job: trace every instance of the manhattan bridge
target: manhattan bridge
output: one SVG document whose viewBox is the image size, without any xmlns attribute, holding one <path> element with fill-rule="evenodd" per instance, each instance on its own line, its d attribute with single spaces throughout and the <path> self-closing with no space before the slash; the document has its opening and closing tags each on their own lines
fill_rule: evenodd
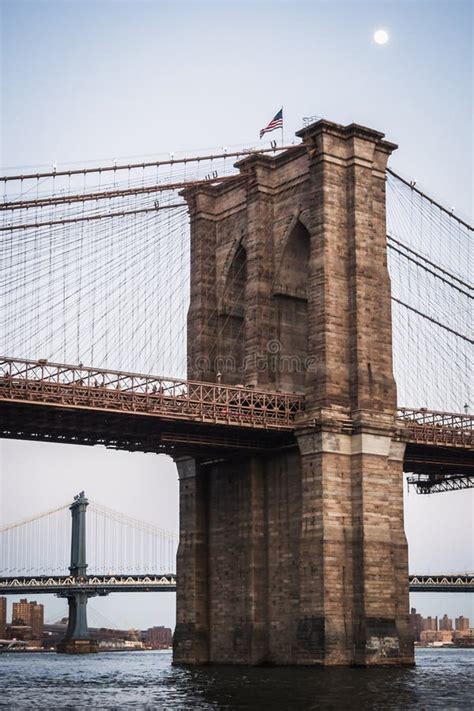
<svg viewBox="0 0 474 711">
<path fill-rule="evenodd" d="M 272 144 L 128 163 L 115 160 L 91 166 L 54 166 L 43 172 L 10 173 L 2 177 L 1 261 L 0 435 L 7 438 L 104 446 L 118 449 L 169 454 L 177 461 L 181 482 L 187 481 L 189 462 L 223 471 L 233 461 L 264 461 L 294 450 L 312 428 L 314 433 L 339 432 L 341 437 L 383 437 L 354 412 L 386 413 L 391 394 L 387 376 L 378 391 L 375 354 L 363 375 L 356 351 L 364 351 L 358 337 L 349 348 L 351 393 L 365 391 L 348 410 L 339 394 L 315 399 L 313 383 L 326 379 L 333 329 L 343 329 L 327 283 L 340 279 L 351 295 L 344 309 L 354 317 L 348 328 L 362 334 L 374 308 L 379 319 L 377 294 L 364 304 L 364 289 L 376 287 L 371 258 L 389 273 L 388 358 L 382 366 L 396 381 L 396 408 L 383 425 L 401 448 L 400 463 L 420 495 L 474 486 L 472 391 L 472 226 L 419 183 L 371 160 L 376 196 L 371 203 L 363 174 L 370 162 L 360 145 L 365 141 L 388 155 L 395 147 L 371 129 L 319 121 L 296 133 L 300 141 L 284 146 Z M 67 556 L 70 524 L 66 506 L 1 530 L 0 592 L 49 591 L 69 597 L 135 589 L 174 590 L 176 544 L 174 536 L 91 503 L 88 515 L 88 573 Z M 189 553 L 187 536 L 199 538 L 197 517 L 190 527 L 183 488 L 180 546 L 188 564 L 178 569 L 178 608 L 198 610 L 200 604 L 186 595 L 201 583 L 189 581 L 198 559 Z M 472 575 L 410 576 L 410 590 L 472 588 Z M 347 243 L 356 245 L 344 268 L 343 242 L 331 253 L 331 231 L 347 230 Z M 323 314 L 318 329 L 326 334 L 324 347 L 311 334 L 311 304 Z M 386 223 L 381 247 L 366 238 Z M 343 151 L 354 135 L 354 161 Z M 218 533 L 210 524 L 206 546 Z M 315 234 L 324 233 L 321 256 Z M 204 659 L 202 651 L 194 651 L 192 661 Z M 352 187 L 338 197 L 342 182 Z M 212 578 L 210 557 L 204 568 Z M 383 291 L 380 299 L 383 328 Z"/>
</svg>

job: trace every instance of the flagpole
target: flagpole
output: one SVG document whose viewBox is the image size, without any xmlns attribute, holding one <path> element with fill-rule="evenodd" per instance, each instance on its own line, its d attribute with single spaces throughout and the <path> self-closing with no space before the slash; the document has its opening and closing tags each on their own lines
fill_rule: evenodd
<svg viewBox="0 0 474 711">
<path fill-rule="evenodd" d="M 283 106 L 281 107 L 282 115 L 282 121 L 281 130 L 281 134 L 282 148 L 285 144 L 284 143 L 284 129 L 283 110 Z"/>
</svg>

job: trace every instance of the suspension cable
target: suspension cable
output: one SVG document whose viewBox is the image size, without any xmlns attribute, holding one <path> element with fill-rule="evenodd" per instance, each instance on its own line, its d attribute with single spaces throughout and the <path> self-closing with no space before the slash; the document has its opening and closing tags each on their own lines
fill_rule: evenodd
<svg viewBox="0 0 474 711">
<path fill-rule="evenodd" d="M 455 330 L 436 320 L 424 313 L 411 306 L 397 298 L 392 296 L 391 299 L 405 308 L 413 312 L 422 317 L 441 328 L 442 328 L 463 340 L 471 344 L 474 344 L 474 339 L 469 339 L 466 335 L 462 334 Z"/>
<path fill-rule="evenodd" d="M 53 221 L 47 221 L 34 223 L 16 224 L 12 226 L 0 227 L 0 231 L 11 231 L 31 229 L 35 229 L 39 227 L 61 225 L 71 223 L 85 222 L 95 220 L 100 220 L 117 217 L 147 213 L 156 212 L 161 210 L 165 210 L 179 208 L 186 208 L 186 203 L 179 203 L 160 206 L 156 206 L 149 208 L 144 208 L 133 210 L 128 210 L 84 216 L 80 216 L 69 218 L 60 219 Z"/>
<path fill-rule="evenodd" d="M 387 247 L 401 255 L 402 257 L 415 264 L 428 273 L 432 275 L 460 293 L 464 295 L 468 298 L 473 299 L 474 297 L 472 294 L 457 286 L 437 272 L 422 264 L 421 262 L 405 253 L 401 250 L 391 244 L 387 244 Z M 466 286 L 472 290 L 472 287 L 466 284 Z M 440 267 L 440 271 L 443 271 Z"/>
<path fill-rule="evenodd" d="M 68 508 L 71 505 L 70 502 L 66 503 L 66 504 L 56 508 L 43 513 L 39 515 L 30 517 L 8 525 L 0 527 L 0 533 L 9 530 L 28 524 L 41 519 L 55 513 Z"/>
<path fill-rule="evenodd" d="M 0 181 L 17 181 L 29 179 L 39 179 L 51 177 L 55 178 L 61 176 L 85 175 L 92 173 L 97 173 L 114 172 L 123 170 L 142 169 L 150 167 L 173 166 L 179 164 L 185 164 L 193 162 L 203 162 L 216 160 L 220 158 L 224 158 L 247 157 L 255 155 L 281 152 L 285 150 L 298 148 L 304 146 L 304 142 L 296 145 L 276 146 L 268 148 L 243 149 L 239 151 L 227 152 L 198 156 L 187 156 L 183 158 L 171 158 L 167 160 L 134 163 L 106 166 L 58 171 L 54 170 L 49 172 L 41 172 L 29 174 L 20 174 L 9 176 L 0 176 Z"/>
<path fill-rule="evenodd" d="M 472 226 L 457 216 L 451 211 L 442 205 L 434 199 L 425 193 L 415 186 L 413 182 L 408 181 L 401 176 L 390 168 L 386 167 L 386 172 L 399 180 L 407 186 L 412 190 L 422 197 L 427 200 L 452 218 L 456 220 L 470 231 L 474 230 L 473 226 Z"/>
<path fill-rule="evenodd" d="M 8 211 L 33 207 L 44 207 L 54 205 L 71 204 L 77 202 L 84 202 L 143 194 L 150 194 L 205 185 L 210 185 L 225 182 L 231 180 L 235 180 L 240 176 L 236 175 L 211 177 L 203 179 L 184 181 L 172 183 L 160 183 L 149 186 L 141 186 L 90 193 L 54 196 L 49 198 L 40 198 L 32 200 L 7 202 L 0 204 L 0 211 Z"/>
<path fill-rule="evenodd" d="M 403 242 L 395 238 L 391 234 L 387 234 L 387 239 L 401 247 L 406 251 L 433 267 L 443 274 L 467 288 L 471 290 L 474 288 L 469 284 L 429 259 L 409 247 Z M 392 249 L 402 254 L 392 246 L 387 245 Z M 421 264 L 418 266 L 424 267 Z M 452 285 L 455 289 L 454 285 Z"/>
<path fill-rule="evenodd" d="M 141 521 L 126 514 L 116 511 L 94 501 L 90 501 L 90 508 L 115 521 L 152 533 L 161 535 L 176 540 L 178 537 L 178 533 L 163 529 L 150 523 Z"/>
</svg>

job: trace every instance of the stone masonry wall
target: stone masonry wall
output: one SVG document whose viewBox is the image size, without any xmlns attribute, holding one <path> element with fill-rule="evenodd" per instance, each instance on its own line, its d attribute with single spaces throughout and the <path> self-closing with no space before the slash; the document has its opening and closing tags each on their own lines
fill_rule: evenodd
<svg viewBox="0 0 474 711">
<path fill-rule="evenodd" d="M 295 447 L 262 456 L 237 455 L 215 462 L 183 460 L 179 463 L 181 494 L 181 529 L 178 562 L 177 624 L 173 655 L 176 663 L 373 664 L 412 664 L 413 647 L 408 625 L 408 582 L 407 547 L 403 527 L 402 467 L 403 446 L 393 440 L 396 390 L 392 372 L 390 286 L 386 263 L 385 204 L 385 164 L 395 146 L 383 140 L 383 134 L 355 125 L 344 127 L 321 120 L 298 133 L 304 142 L 275 157 L 252 155 L 239 163 L 239 176 L 221 186 L 200 187 L 186 191 L 191 217 L 191 302 L 188 319 L 189 378 L 224 382 L 306 393 L 307 407 L 295 430 Z"/>
</svg>

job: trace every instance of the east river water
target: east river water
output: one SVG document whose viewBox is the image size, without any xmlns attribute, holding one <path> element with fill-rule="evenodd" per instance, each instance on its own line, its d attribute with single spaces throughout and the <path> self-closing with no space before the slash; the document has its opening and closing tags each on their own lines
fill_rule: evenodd
<svg viewBox="0 0 474 711">
<path fill-rule="evenodd" d="M 248 711 L 279 711 L 324 709 L 359 710 L 415 709 L 419 711 L 435 709 L 474 709 L 474 650 L 423 649 L 416 652 L 417 667 L 412 669 L 339 669 L 222 667 L 218 668 L 188 669 L 171 667 L 171 652 L 118 652 L 79 657 L 64 656 L 53 653 L 4 653 L 0 655 L 0 709 L 176 709 L 180 710 L 241 709 Z"/>
</svg>

